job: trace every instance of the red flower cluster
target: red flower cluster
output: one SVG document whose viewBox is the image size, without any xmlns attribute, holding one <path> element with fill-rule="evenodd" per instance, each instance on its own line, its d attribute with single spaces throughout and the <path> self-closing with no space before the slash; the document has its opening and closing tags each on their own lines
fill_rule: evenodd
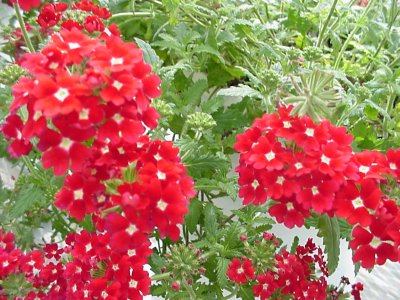
<svg viewBox="0 0 400 300">
<path fill-rule="evenodd" d="M 309 217 L 311 210 L 319 214 L 326 213 L 331 216 L 335 215 L 346 219 L 350 224 L 355 226 L 350 246 L 355 252 L 353 258 L 355 262 L 360 261 L 363 267 L 370 268 L 377 264 L 383 264 L 387 259 L 399 261 L 399 249 L 400 235 L 395 233 L 400 230 L 400 212 L 395 202 L 382 192 L 381 187 L 390 183 L 390 177 L 398 183 L 400 179 L 400 150 L 389 150 L 386 155 L 376 151 L 365 151 L 354 154 L 351 147 L 352 136 L 347 133 L 345 127 L 335 127 L 327 119 L 316 125 L 309 117 L 290 116 L 291 107 L 281 107 L 276 114 L 267 114 L 255 121 L 252 127 L 237 137 L 235 148 L 240 154 L 240 160 L 236 170 L 239 174 L 239 196 L 243 198 L 243 204 L 264 204 L 269 197 L 275 203 L 269 208 L 269 213 L 276 218 L 279 223 L 284 223 L 287 227 L 302 226 L 305 218 Z"/>
<path fill-rule="evenodd" d="M 43 249 L 25 253 L 15 247 L 12 233 L 7 233 L 4 237 L 0 231 L 0 281 L 11 274 L 24 276 L 25 280 L 33 286 L 33 290 L 28 292 L 24 298 L 18 296 L 18 299 L 103 299 L 142 299 L 144 295 L 148 294 L 151 281 L 147 272 L 143 270 L 143 264 L 151 253 L 148 247 L 150 242 L 146 241 L 146 245 L 139 249 L 129 249 L 123 252 L 113 250 L 109 246 L 111 234 L 99 234 L 83 231 L 79 234 L 72 234 L 67 238 L 65 247 L 61 248 L 56 244 L 46 244 Z M 0 288 L 0 299 L 8 299 L 5 291 Z M 72 255 L 72 259 L 65 263 L 66 258 Z"/>
<path fill-rule="evenodd" d="M 105 8 L 100 8 L 99 6 L 88 0 L 82 0 L 76 4 L 70 5 L 70 6 L 66 3 L 61 2 L 57 3 L 48 3 L 43 6 L 37 19 L 38 24 L 41 26 L 42 30 L 48 30 L 57 25 L 61 26 L 61 28 L 69 29 L 76 28 L 80 30 L 84 30 L 88 33 L 102 32 L 104 31 L 117 30 L 114 25 L 107 29 L 102 20 L 108 19 L 112 14 Z M 74 19 L 70 19 L 72 15 L 78 16 Z"/>
<path fill-rule="evenodd" d="M 230 280 L 240 284 L 252 283 L 254 295 L 262 300 L 269 299 L 273 295 L 289 296 L 294 299 L 311 300 L 325 300 L 327 297 L 327 283 L 326 278 L 328 275 L 326 265 L 321 248 L 317 248 L 310 238 L 304 246 L 298 246 L 294 255 L 285 250 L 275 255 L 273 259 L 273 267 L 267 269 L 267 270 L 260 268 L 256 271 L 253 266 L 253 262 L 251 259 L 244 257 L 240 260 L 234 257 L 228 267 L 227 274 Z M 322 273 L 321 277 L 316 277 L 316 266 Z M 273 243 L 274 239 L 269 241 Z"/>
<path fill-rule="evenodd" d="M 181 164 L 177 148 L 170 142 L 149 139 L 145 132 L 157 126 L 159 114 L 150 104 L 152 98 L 159 96 L 160 78 L 151 72 L 151 66 L 144 62 L 141 50 L 133 43 L 124 42 L 119 36 L 118 31 L 101 28 L 99 37 L 90 37 L 77 26 L 63 26 L 60 32 L 52 35 L 51 40 L 40 52 L 26 54 L 18 62 L 29 71 L 29 76 L 21 78 L 13 88 L 14 99 L 10 106 L 10 113 L 2 127 L 2 132 L 10 142 L 8 150 L 11 156 L 16 157 L 28 154 L 34 146 L 42 153 L 42 164 L 44 169 L 52 169 L 56 176 L 66 175 L 63 186 L 56 196 L 55 205 L 79 221 L 91 214 L 97 233 L 82 232 L 71 236 L 67 241 L 67 248 L 63 253 L 71 254 L 71 259 L 64 265 L 56 259 L 57 263 L 43 264 L 43 254 L 31 253 L 41 261 L 18 266 L 26 276 L 38 277 L 35 285 L 52 288 L 30 296 L 26 299 L 54 299 L 56 293 L 66 299 L 140 299 L 149 292 L 150 279 L 143 268 L 150 253 L 149 235 L 155 228 L 159 230 L 161 237 L 168 237 L 176 241 L 180 233 L 178 225 L 183 223 L 190 197 L 194 196 L 193 181 L 187 176 L 185 167 Z M 110 14 L 88 1 L 82 1 L 73 8 L 105 18 Z M 16 270 L 14 264 L 22 255 L 20 251 L 13 253 L 18 259 L 9 259 L 8 268 L 1 271 L 10 274 Z M 52 9 L 59 14 L 67 7 L 62 3 L 44 5 L 44 10 Z M 23 109 L 27 111 L 27 117 L 24 121 L 18 112 Z M 48 274 L 45 281 L 42 274 Z"/>
</svg>

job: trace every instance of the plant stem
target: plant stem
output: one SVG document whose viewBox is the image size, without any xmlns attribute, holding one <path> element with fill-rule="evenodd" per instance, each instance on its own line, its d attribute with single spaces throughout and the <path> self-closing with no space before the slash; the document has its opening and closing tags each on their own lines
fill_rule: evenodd
<svg viewBox="0 0 400 300">
<path fill-rule="evenodd" d="M 327 18 L 326 19 L 320 32 L 319 35 L 318 41 L 316 46 L 319 47 L 322 43 L 323 39 L 325 35 L 326 30 L 333 14 L 336 8 L 336 6 L 338 2 L 338 0 L 334 0 L 333 4 L 332 5 Z"/>
<path fill-rule="evenodd" d="M 17 17 L 18 22 L 20 26 L 22 34 L 29 52 L 35 52 L 35 50 L 33 46 L 27 31 L 19 5 L 16 1 L 13 6 Z"/>
<path fill-rule="evenodd" d="M 187 282 L 184 278 L 182 281 L 182 284 L 188 292 L 190 296 L 190 299 L 196 299 L 196 294 L 193 289 Z"/>
<path fill-rule="evenodd" d="M 257 18 L 260 22 L 260 23 L 264 25 L 266 23 L 261 16 L 258 11 L 256 7 L 255 6 L 254 2 L 252 0 L 248 0 L 249 2 L 253 7 L 253 11 L 255 14 Z M 267 33 L 269 34 L 271 38 L 274 42 L 274 43 L 278 44 L 278 42 L 273 34 L 270 29 L 266 29 Z"/>
<path fill-rule="evenodd" d="M 388 103 L 387 101 L 386 111 L 389 117 L 390 117 L 391 114 L 393 109 L 394 102 L 396 98 L 396 94 L 392 91 L 388 97 Z M 388 136 L 388 129 L 387 131 L 388 121 L 389 121 L 387 117 L 385 117 L 383 123 L 383 137 L 385 140 Z"/>
<path fill-rule="evenodd" d="M 226 300 L 230 299 L 237 294 L 237 293 L 239 289 L 239 285 L 235 285 L 235 287 L 233 291 L 231 293 L 221 299 L 226 299 Z"/>
<path fill-rule="evenodd" d="M 153 275 L 151 278 L 151 281 L 159 281 L 165 279 L 170 278 L 171 272 L 167 272 L 165 273 Z"/>
<path fill-rule="evenodd" d="M 150 12 L 121 12 L 123 13 L 118 13 L 111 16 L 110 19 L 111 20 L 120 17 L 124 17 L 128 16 L 135 17 L 144 17 L 148 16 L 150 17 L 154 17 L 154 13 Z"/>
<path fill-rule="evenodd" d="M 384 36 L 374 54 L 368 64 L 365 72 L 364 77 L 369 73 L 372 66 L 372 62 L 377 56 L 378 55 L 387 39 L 387 38 L 390 34 L 392 28 L 396 20 L 399 13 L 398 9 L 396 13 L 394 12 L 395 4 L 397 0 L 392 0 L 391 11 L 391 19 L 387 30 L 387 34 L 385 35 Z"/>
<path fill-rule="evenodd" d="M 361 25 L 361 22 L 366 16 L 368 14 L 374 3 L 374 0 L 371 0 L 361 16 L 358 20 L 354 28 L 347 38 L 340 51 L 335 61 L 333 69 L 336 70 L 337 70 L 339 66 L 342 59 L 344 53 L 348 46 L 350 42 L 353 38 L 356 33 L 359 29 Z"/>
</svg>

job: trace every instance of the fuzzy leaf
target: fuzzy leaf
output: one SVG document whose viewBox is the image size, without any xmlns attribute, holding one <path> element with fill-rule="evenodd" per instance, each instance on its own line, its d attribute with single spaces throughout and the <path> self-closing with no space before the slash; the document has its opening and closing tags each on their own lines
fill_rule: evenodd
<svg viewBox="0 0 400 300">
<path fill-rule="evenodd" d="M 215 112 L 221 107 L 224 105 L 224 101 L 223 97 L 217 96 L 216 97 L 212 97 L 212 98 L 202 103 L 201 107 L 203 112 L 208 113 L 210 114 Z"/>
<path fill-rule="evenodd" d="M 218 257 L 217 264 L 217 281 L 221 288 L 225 287 L 227 283 L 227 278 L 228 280 L 226 273 L 227 272 L 230 261 L 231 260 L 222 257 Z"/>
<path fill-rule="evenodd" d="M 162 61 L 151 46 L 146 42 L 138 38 L 135 38 L 135 41 L 139 48 L 143 50 L 143 55 L 145 62 L 149 64 L 156 70 L 162 65 Z"/>
<path fill-rule="evenodd" d="M 189 207 L 189 211 L 185 218 L 185 224 L 187 227 L 190 233 L 193 233 L 195 230 L 201 215 L 202 211 L 202 205 L 201 201 L 196 198 L 193 198 L 190 202 Z"/>
<path fill-rule="evenodd" d="M 37 187 L 33 184 L 27 184 L 22 186 L 20 190 L 17 193 L 15 197 L 15 204 L 12 208 L 10 212 L 9 219 L 15 219 L 21 217 L 27 211 L 33 207 L 35 203 L 40 201 L 44 199 L 44 195 L 42 190 Z"/>
<path fill-rule="evenodd" d="M 331 218 L 325 214 L 320 216 L 318 222 L 318 230 L 319 228 L 318 236 L 323 238 L 323 243 L 325 247 L 325 251 L 323 251 L 327 254 L 328 264 L 328 270 L 331 275 L 336 269 L 338 265 L 340 250 L 340 226 L 338 221 L 336 217 Z"/>
<path fill-rule="evenodd" d="M 224 59 L 220 53 L 216 49 L 209 45 L 200 45 L 196 47 L 193 50 L 194 53 L 204 53 L 211 54 L 215 56 L 219 59 L 221 63 L 225 63 Z"/>
<path fill-rule="evenodd" d="M 238 97 L 243 98 L 247 96 L 253 97 L 262 98 L 261 94 L 257 91 L 249 86 L 241 84 L 237 85 L 239 86 L 232 86 L 228 88 L 221 89 L 221 90 L 217 92 L 217 95 L 224 96 L 234 97 Z"/>
<path fill-rule="evenodd" d="M 201 97 L 206 90 L 207 90 L 208 86 L 207 80 L 203 79 L 200 79 L 195 82 L 184 92 L 183 97 L 183 103 L 180 104 L 187 109 L 189 109 L 194 104 L 196 104 L 200 102 Z M 194 112 L 190 109 L 190 113 Z"/>
<path fill-rule="evenodd" d="M 213 204 L 209 203 L 205 206 L 204 213 L 204 223 L 207 234 L 208 235 L 212 236 L 210 237 L 215 237 L 217 233 L 217 218 L 215 208 Z"/>
</svg>

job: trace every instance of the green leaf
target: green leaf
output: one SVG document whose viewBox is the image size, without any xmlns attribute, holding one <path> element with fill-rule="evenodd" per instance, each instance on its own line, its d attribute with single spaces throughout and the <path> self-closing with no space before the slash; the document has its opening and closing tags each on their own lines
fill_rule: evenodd
<svg viewBox="0 0 400 300">
<path fill-rule="evenodd" d="M 291 247 L 290 253 L 293 254 L 297 253 L 296 252 L 296 249 L 299 244 L 299 237 L 297 236 L 295 236 L 292 244 Z"/>
<path fill-rule="evenodd" d="M 138 38 L 135 38 L 135 41 L 139 47 L 139 48 L 143 50 L 143 56 L 146 63 L 150 64 L 153 68 L 154 70 L 158 70 L 161 66 L 162 65 L 162 61 L 151 46 L 146 42 Z"/>
<path fill-rule="evenodd" d="M 201 102 L 200 101 L 201 97 L 204 93 L 207 90 L 208 86 L 207 80 L 203 79 L 200 79 L 195 82 L 184 92 L 182 102 L 180 106 L 185 108 L 188 112 L 192 113 L 192 106 L 197 104 Z"/>
<path fill-rule="evenodd" d="M 42 201 L 44 199 L 44 195 L 43 191 L 34 185 L 33 183 L 23 185 L 17 193 L 14 198 L 15 203 L 10 212 L 9 217 L 11 219 L 15 219 L 23 216 L 25 212 L 29 210 L 33 207 L 35 203 Z"/>
<path fill-rule="evenodd" d="M 340 226 L 337 218 L 332 216 L 332 218 L 325 214 L 320 216 L 318 222 L 318 236 L 323 238 L 323 243 L 325 247 L 325 251 L 323 251 L 327 254 L 328 264 L 328 270 L 331 275 L 336 269 L 338 265 L 340 250 Z"/>
<path fill-rule="evenodd" d="M 196 198 L 193 198 L 190 202 L 189 207 L 189 211 L 185 218 L 185 224 L 187 227 L 190 233 L 194 232 L 199 221 L 202 211 L 202 204 L 200 200 Z"/>
<path fill-rule="evenodd" d="M 209 45 L 198 45 L 200 46 L 196 46 L 193 50 L 192 49 L 193 53 L 204 53 L 211 54 L 217 57 L 220 61 L 220 62 L 224 64 L 225 62 L 225 61 L 221 54 L 216 49 Z"/>
<path fill-rule="evenodd" d="M 240 299 L 245 300 L 255 300 L 254 295 L 251 287 L 242 285 L 237 295 Z"/>
<path fill-rule="evenodd" d="M 232 86 L 228 88 L 221 89 L 221 90 L 217 92 L 217 95 L 224 96 L 234 97 L 238 97 L 243 98 L 247 96 L 252 97 L 262 98 L 262 95 L 256 90 L 246 85 L 240 84 L 237 86 Z"/>
<path fill-rule="evenodd" d="M 221 107 L 224 105 L 224 101 L 223 97 L 217 96 L 216 97 L 212 97 L 212 98 L 205 101 L 201 104 L 202 111 L 210 114 L 215 112 Z"/>
<path fill-rule="evenodd" d="M 228 280 L 226 273 L 227 272 L 230 261 L 229 259 L 221 257 L 218 257 L 217 260 L 217 281 L 221 288 L 223 288 L 225 287 L 227 283 L 227 278 Z"/>
<path fill-rule="evenodd" d="M 215 237 L 217 233 L 217 220 L 216 211 L 214 205 L 210 203 L 207 203 L 204 209 L 204 222 L 206 233 L 212 237 Z"/>
<path fill-rule="evenodd" d="M 218 170 L 226 172 L 230 167 L 229 162 L 226 157 L 214 155 L 210 153 L 199 155 L 192 155 L 186 158 L 183 162 L 188 169 L 190 174 L 198 174 L 202 172 L 209 171 Z"/>
</svg>

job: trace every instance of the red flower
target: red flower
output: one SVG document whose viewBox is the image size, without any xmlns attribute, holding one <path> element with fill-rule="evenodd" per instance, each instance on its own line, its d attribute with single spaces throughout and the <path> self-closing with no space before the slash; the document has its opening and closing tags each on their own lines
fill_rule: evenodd
<svg viewBox="0 0 400 300">
<path fill-rule="evenodd" d="M 73 111 L 80 112 L 82 108 L 79 96 L 84 96 L 89 94 L 90 90 L 80 83 L 80 78 L 76 75 L 70 75 L 65 73 L 61 73 L 53 80 L 47 76 L 38 76 L 38 84 L 33 91 L 33 95 L 37 98 L 34 108 L 37 111 L 41 111 L 45 117 L 53 117 L 59 114 L 67 114 L 73 112 Z"/>
<path fill-rule="evenodd" d="M 32 8 L 36 8 L 40 6 L 41 1 L 39 0 L 12 0 L 13 3 L 18 3 L 22 10 L 26 11 L 30 11 Z"/>
<path fill-rule="evenodd" d="M 83 220 L 86 214 L 91 214 L 104 204 L 101 200 L 106 197 L 102 194 L 105 192 L 105 188 L 95 176 L 87 177 L 79 173 L 75 173 L 71 175 L 68 175 L 65 179 L 63 188 L 56 194 L 56 198 L 55 205 L 59 208 L 68 211 L 70 216 L 75 218 L 79 221 Z"/>
<path fill-rule="evenodd" d="M 24 138 L 22 132 L 23 128 L 23 124 L 21 119 L 18 115 L 14 114 L 8 116 L 5 123 L 1 126 L 0 130 L 4 135 L 6 139 L 11 141 L 7 149 L 11 156 L 11 157 L 15 158 L 19 157 L 23 155 L 27 155 L 32 149 L 32 145 L 30 141 Z"/>
<path fill-rule="evenodd" d="M 289 228 L 296 226 L 300 227 L 304 225 L 304 220 L 310 216 L 310 212 L 304 209 L 301 205 L 297 203 L 294 198 L 281 198 L 278 203 L 271 206 L 268 211 L 271 216 L 275 217 L 278 223 L 284 223 L 285 226 Z"/>
<path fill-rule="evenodd" d="M 253 267 L 253 264 L 252 260 L 245 258 L 241 260 L 238 259 L 234 257 L 228 267 L 228 269 L 226 273 L 229 279 L 237 283 L 246 284 L 250 279 L 254 279 L 255 277 L 255 271 Z"/>
</svg>

